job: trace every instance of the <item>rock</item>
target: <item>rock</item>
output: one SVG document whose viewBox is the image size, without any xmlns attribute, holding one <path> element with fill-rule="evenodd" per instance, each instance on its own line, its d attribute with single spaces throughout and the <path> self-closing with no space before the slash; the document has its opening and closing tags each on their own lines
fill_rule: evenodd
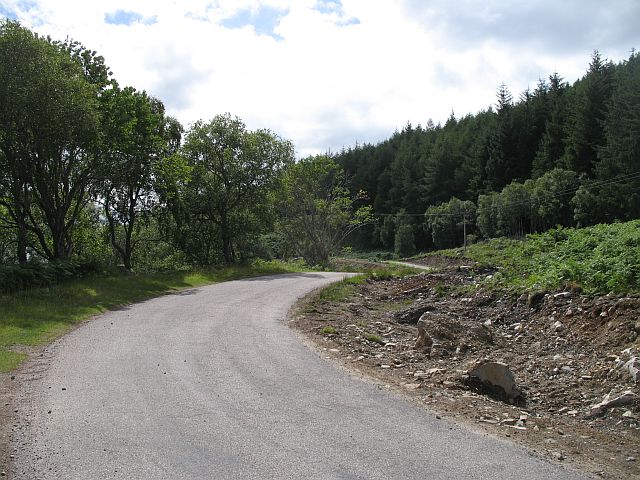
<svg viewBox="0 0 640 480">
<path fill-rule="evenodd" d="M 470 379 L 477 379 L 485 385 L 490 386 L 499 387 L 511 401 L 512 400 L 522 395 L 516 384 L 514 375 L 507 364 L 500 362 L 487 362 L 479 365 L 472 369 L 469 373 Z"/>
<path fill-rule="evenodd" d="M 415 390 L 419 388 L 420 388 L 421 384 L 419 383 L 408 383 L 404 385 L 405 388 L 411 390 Z"/>
<path fill-rule="evenodd" d="M 527 307 L 537 309 L 544 298 L 546 294 L 546 292 L 539 291 L 537 292 L 533 292 L 529 293 L 527 300 Z"/>
<path fill-rule="evenodd" d="M 563 331 L 565 327 L 564 326 L 560 321 L 555 321 L 552 326 L 554 332 L 559 332 Z"/>
<path fill-rule="evenodd" d="M 622 365 L 622 370 L 627 371 L 636 384 L 640 376 L 640 360 L 635 356 Z"/>
<path fill-rule="evenodd" d="M 633 404 L 633 403 L 639 396 L 630 391 L 626 391 L 621 395 L 613 399 L 609 399 L 611 394 L 606 395 L 604 399 L 599 403 L 591 406 L 590 416 L 599 416 L 604 414 L 608 410 L 615 407 L 619 407 Z"/>
<path fill-rule="evenodd" d="M 486 344 L 492 344 L 494 338 L 492 329 L 485 324 L 475 323 L 470 327 L 463 324 L 457 319 L 427 311 L 422 314 L 416 325 L 419 332 L 413 349 L 427 353 L 430 357 L 438 354 L 445 356 L 454 351 L 463 352 L 469 345 Z"/>
<path fill-rule="evenodd" d="M 397 323 L 406 324 L 416 324 L 424 313 L 428 311 L 434 311 L 434 306 L 423 303 L 416 303 L 408 308 L 397 312 L 393 316 Z"/>
</svg>

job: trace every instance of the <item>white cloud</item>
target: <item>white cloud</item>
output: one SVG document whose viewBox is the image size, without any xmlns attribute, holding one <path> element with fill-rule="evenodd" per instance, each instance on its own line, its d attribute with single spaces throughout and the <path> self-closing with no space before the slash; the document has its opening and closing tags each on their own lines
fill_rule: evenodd
<svg viewBox="0 0 640 480">
<path fill-rule="evenodd" d="M 444 122 L 452 110 L 459 116 L 476 112 L 493 104 L 495 88 L 504 81 L 515 95 L 556 70 L 570 82 L 584 74 L 591 50 L 600 45 L 587 45 L 570 38 L 563 44 L 562 28 L 567 9 L 579 12 L 578 1 L 571 7 L 540 0 L 546 14 L 536 19 L 537 29 L 527 30 L 523 39 L 509 25 L 510 20 L 522 25 L 523 16 L 509 7 L 500 9 L 495 2 L 474 10 L 470 1 L 450 8 L 452 2 L 436 1 L 350 0 L 317 2 L 313 0 L 194 0 L 187 2 L 164 0 L 113 0 L 106 2 L 43 0 L 29 1 L 3 0 L 3 7 L 16 12 L 25 25 L 55 38 L 70 36 L 103 55 L 120 83 L 149 91 L 165 102 L 169 112 L 186 124 L 228 111 L 241 117 L 250 128 L 268 128 L 295 142 L 299 155 L 339 149 L 350 144 L 380 141 L 408 122 L 425 124 L 428 118 Z M 628 1 L 620 19 L 611 13 L 598 25 L 604 53 L 619 61 L 640 37 L 633 28 L 627 28 Z M 258 11 L 265 6 L 284 12 L 271 35 L 259 34 L 261 26 L 248 23 L 240 28 L 222 28 L 222 22 L 243 11 L 253 12 L 250 19 L 259 18 Z M 105 16 L 120 10 L 137 13 L 143 19 L 156 19 L 154 24 L 113 25 L 105 22 Z M 534 34 L 552 30 L 554 38 L 539 42 Z M 566 35 L 576 32 L 575 22 L 570 22 Z"/>
</svg>

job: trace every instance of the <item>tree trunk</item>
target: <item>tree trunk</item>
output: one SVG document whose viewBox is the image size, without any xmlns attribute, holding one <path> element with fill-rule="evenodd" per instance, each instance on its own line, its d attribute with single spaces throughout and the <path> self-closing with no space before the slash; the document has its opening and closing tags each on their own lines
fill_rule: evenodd
<svg viewBox="0 0 640 480">
<path fill-rule="evenodd" d="M 221 232 L 223 251 L 224 261 L 226 265 L 231 265 L 233 262 L 233 255 L 231 243 L 231 234 L 229 226 L 228 219 L 226 215 L 222 215 L 221 222 Z"/>
<path fill-rule="evenodd" d="M 17 235 L 17 259 L 19 264 L 23 265 L 27 263 L 27 254 L 26 250 L 27 246 L 27 231 L 26 220 L 24 217 L 18 220 Z"/>
</svg>

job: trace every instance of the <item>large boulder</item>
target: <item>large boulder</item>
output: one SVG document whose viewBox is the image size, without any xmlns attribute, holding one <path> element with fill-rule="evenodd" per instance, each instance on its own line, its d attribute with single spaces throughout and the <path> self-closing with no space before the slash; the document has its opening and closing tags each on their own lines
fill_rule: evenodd
<svg viewBox="0 0 640 480">
<path fill-rule="evenodd" d="M 515 377 L 507 364 L 500 362 L 487 361 L 479 364 L 474 367 L 468 372 L 469 378 L 472 382 L 479 382 L 486 387 L 493 389 L 498 389 L 511 401 L 521 396 L 522 392 L 516 385 Z"/>
<path fill-rule="evenodd" d="M 493 340 L 493 333 L 488 325 L 468 321 L 464 322 L 445 315 L 440 315 L 431 311 L 425 311 L 420 317 L 416 325 L 418 333 L 414 349 L 432 356 L 437 352 L 443 354 L 458 350 L 464 350 L 479 344 L 491 344 Z"/>
</svg>

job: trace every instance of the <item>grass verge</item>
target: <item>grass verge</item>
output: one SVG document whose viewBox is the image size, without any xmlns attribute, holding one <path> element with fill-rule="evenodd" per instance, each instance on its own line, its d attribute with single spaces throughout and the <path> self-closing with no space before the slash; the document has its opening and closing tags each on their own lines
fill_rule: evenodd
<svg viewBox="0 0 640 480">
<path fill-rule="evenodd" d="M 339 302 L 348 298 L 356 292 L 357 286 L 368 280 L 373 281 L 384 280 L 388 280 L 394 277 L 402 277 L 423 272 L 421 270 L 399 265 L 379 264 L 375 266 L 368 264 L 364 266 L 357 264 L 350 266 L 341 259 L 335 262 L 340 266 L 339 271 L 355 272 L 360 274 L 329 285 L 321 290 L 309 304 L 307 309 L 312 311 L 316 309 L 317 304 L 328 301 L 331 302 Z"/>
<path fill-rule="evenodd" d="M 250 266 L 237 266 L 190 272 L 176 272 L 156 275 L 92 277 L 60 284 L 47 288 L 22 291 L 14 294 L 0 295 L 0 372 L 7 372 L 17 367 L 26 358 L 25 354 L 10 350 L 12 347 L 40 345 L 51 341 L 67 332 L 75 325 L 92 316 L 120 306 L 140 301 L 167 293 L 224 281 L 268 274 L 285 273 L 302 270 L 301 265 L 293 265 L 280 262 L 257 262 Z"/>
</svg>

